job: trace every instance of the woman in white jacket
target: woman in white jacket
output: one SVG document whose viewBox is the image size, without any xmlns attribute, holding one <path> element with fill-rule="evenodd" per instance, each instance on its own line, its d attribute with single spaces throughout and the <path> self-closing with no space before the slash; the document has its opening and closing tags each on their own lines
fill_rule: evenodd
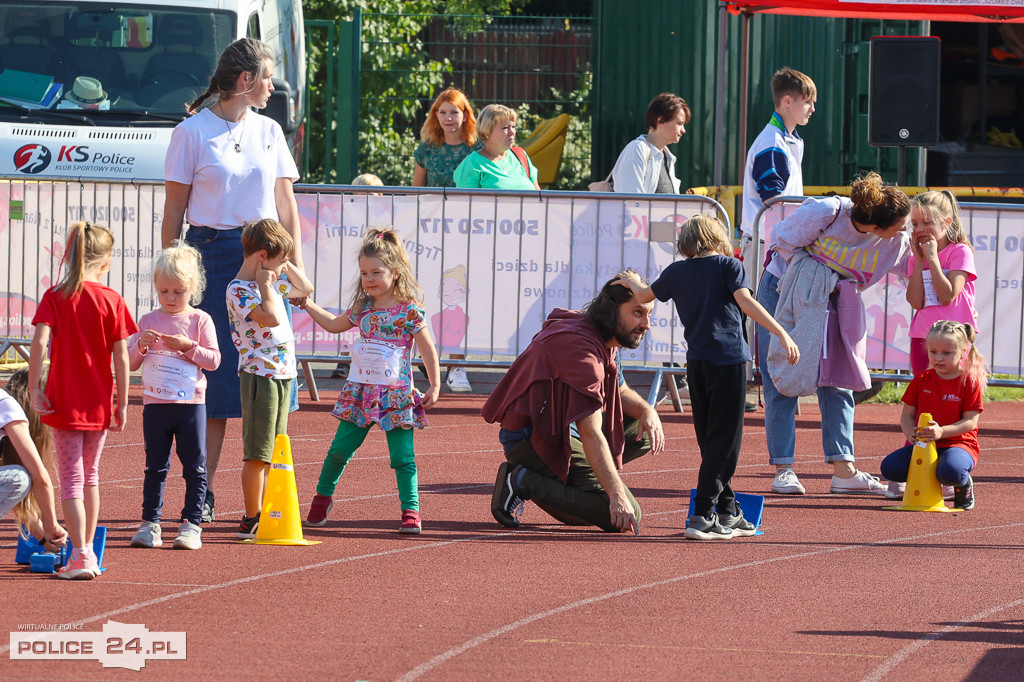
<svg viewBox="0 0 1024 682">
<path fill-rule="evenodd" d="M 648 133 L 628 143 L 620 154 L 612 171 L 612 191 L 622 193 L 656 193 L 679 194 L 680 182 L 675 173 L 676 157 L 668 150 L 668 145 L 677 143 L 685 132 L 685 124 L 691 120 L 691 110 L 683 99 L 672 93 L 665 92 L 658 95 L 649 103 L 645 117 Z M 688 397 L 688 387 L 684 374 L 677 374 L 674 378 L 678 391 Z M 665 366 L 679 367 L 678 363 L 665 362 Z"/>
<path fill-rule="evenodd" d="M 685 131 L 685 124 L 690 121 L 691 111 L 684 99 L 667 92 L 658 95 L 650 102 L 645 117 L 649 132 L 628 143 L 620 154 L 612 172 L 612 188 L 614 192 L 629 193 L 679 193 L 680 182 L 675 173 L 675 156 L 668 150 L 667 146 L 678 142 Z"/>
</svg>

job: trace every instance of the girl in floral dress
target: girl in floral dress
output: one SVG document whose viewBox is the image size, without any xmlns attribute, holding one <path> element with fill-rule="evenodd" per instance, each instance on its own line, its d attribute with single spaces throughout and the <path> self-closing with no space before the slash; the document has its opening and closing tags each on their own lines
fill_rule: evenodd
<svg viewBox="0 0 1024 682">
<path fill-rule="evenodd" d="M 437 354 L 422 308 L 423 292 L 412 274 L 409 258 L 399 234 L 390 228 L 368 230 L 359 254 L 359 278 L 350 308 L 337 317 L 310 300 L 304 309 L 316 323 L 331 333 L 342 333 L 354 327 L 359 327 L 360 339 L 353 346 L 349 376 L 332 413 L 340 421 L 335 438 L 327 454 L 307 519 L 307 526 L 323 526 L 333 505 L 332 495 L 344 469 L 375 422 L 386 433 L 391 467 L 395 470 L 402 513 L 400 533 L 420 533 L 422 526 L 419 511 L 418 486 L 412 430 L 427 426 L 425 411 L 437 401 L 439 390 L 439 368 Z M 411 371 L 411 355 L 414 342 L 425 363 L 430 385 L 425 395 L 414 387 Z"/>
</svg>

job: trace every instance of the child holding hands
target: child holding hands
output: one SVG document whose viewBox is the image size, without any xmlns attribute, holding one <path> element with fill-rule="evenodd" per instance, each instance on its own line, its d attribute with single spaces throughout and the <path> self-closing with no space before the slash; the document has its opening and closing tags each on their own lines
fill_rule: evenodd
<svg viewBox="0 0 1024 682">
<path fill-rule="evenodd" d="M 983 410 L 983 394 L 986 384 L 984 360 L 974 344 L 975 334 L 971 324 L 943 320 L 935 323 L 931 328 L 926 339 L 928 357 L 931 367 L 916 375 L 907 387 L 902 400 L 901 428 L 909 443 L 885 457 L 880 466 L 882 475 L 891 481 L 906 482 L 916 442 L 935 442 L 938 455 L 936 476 L 940 484 L 954 487 L 954 508 L 968 510 L 974 507 L 973 479 L 970 474 L 977 464 L 979 453 L 977 433 L 980 414 Z M 918 428 L 919 415 L 926 412 L 932 414 L 933 419 L 927 427 Z"/>
<path fill-rule="evenodd" d="M 413 276 L 408 255 L 397 232 L 389 228 L 368 230 L 359 254 L 359 277 L 350 307 L 343 315 L 335 316 L 309 300 L 305 309 L 315 322 L 330 333 L 342 333 L 354 327 L 359 327 L 360 340 L 353 345 L 351 370 L 332 413 L 340 421 L 336 435 L 326 457 L 307 519 L 307 526 L 323 526 L 333 505 L 332 495 L 344 469 L 375 422 L 386 433 L 391 465 L 396 474 L 402 518 L 399 533 L 419 534 L 422 527 L 419 511 L 418 480 L 412 429 L 427 426 L 425 411 L 438 400 L 440 375 L 437 352 L 431 337 L 422 306 L 423 291 Z M 427 394 L 420 393 L 412 383 L 411 358 L 413 341 L 423 358 L 430 384 Z"/>
<path fill-rule="evenodd" d="M 250 539 L 256 536 L 263 500 L 263 493 L 277 435 L 287 433 L 291 380 L 297 375 L 293 333 L 284 309 L 284 298 L 303 298 L 313 293 L 313 286 L 302 271 L 289 262 L 295 246 L 291 236 L 277 220 L 265 219 L 245 226 L 240 237 L 245 258 L 236 278 L 229 283 L 226 291 L 228 318 L 234 343 L 238 351 L 242 414 L 243 454 L 242 484 L 245 509 L 238 532 L 239 539 Z"/>
<path fill-rule="evenodd" d="M 73 549 L 71 556 L 59 573 L 59 578 L 88 580 L 100 575 L 97 558 L 92 548 L 99 512 L 98 465 L 107 430 L 122 431 L 125 425 L 129 374 L 127 339 L 138 330 L 121 295 L 99 282 L 109 269 L 114 237 L 108 228 L 81 221 L 70 226 L 65 253 L 68 271 L 61 283 L 45 292 L 32 321 L 35 327 L 31 350 L 29 383 L 33 408 L 52 429 L 59 466 L 63 511 Z M 44 391 L 39 384 L 48 345 L 51 363 Z M 116 382 L 116 407 L 112 403 L 115 382 L 110 370 L 112 357 Z"/>
<path fill-rule="evenodd" d="M 173 546 L 177 549 L 198 549 L 202 546 L 200 525 L 207 484 L 205 440 L 206 436 L 205 371 L 214 371 L 222 360 L 212 319 L 206 312 L 192 307 L 202 299 L 205 278 L 198 250 L 176 240 L 173 246 L 162 252 L 154 267 L 153 279 L 160 307 L 140 318 L 139 326 L 144 330 L 133 337 L 129 345 L 130 368 L 134 371 L 143 366 L 143 427 L 146 449 L 146 465 L 143 488 L 143 523 L 131 541 L 131 547 L 161 547 L 161 521 L 164 487 L 170 464 L 172 443 L 177 442 L 177 451 L 186 485 L 185 502 L 180 516 L 181 525 Z"/>
<path fill-rule="evenodd" d="M 753 298 L 742 262 L 735 257 L 724 226 L 715 218 L 698 214 L 685 222 L 680 229 L 676 248 L 685 259 L 671 264 L 648 288 L 632 270 L 619 273 L 618 283 L 629 287 L 642 303 L 673 300 L 682 325 L 687 346 L 687 372 L 694 425 L 702 460 L 698 476 L 695 512 L 689 519 L 685 535 L 688 539 L 710 540 L 752 535 L 756 529 L 743 515 L 730 485 L 738 460 L 742 439 L 746 390 L 746 365 L 751 355 L 744 333 L 744 312 L 780 339 L 791 364 L 796 364 L 800 356 L 796 344 L 770 314 Z"/>
</svg>

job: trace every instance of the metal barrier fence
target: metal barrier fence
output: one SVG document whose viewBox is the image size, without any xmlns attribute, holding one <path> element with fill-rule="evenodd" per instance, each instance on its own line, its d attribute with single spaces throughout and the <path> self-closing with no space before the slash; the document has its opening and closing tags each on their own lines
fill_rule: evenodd
<svg viewBox="0 0 1024 682">
<path fill-rule="evenodd" d="M 928 191 L 936 191 L 949 190 L 961 201 L 996 199 L 1019 200 L 1024 199 L 1024 188 L 1002 187 L 960 187 L 954 186 L 944 187 L 940 186 L 924 187 L 902 186 L 901 188 L 909 197 Z M 735 238 L 740 237 L 738 216 L 742 201 L 742 185 L 719 185 L 717 186 L 695 187 L 687 189 L 686 193 L 710 197 L 719 202 L 729 215 L 736 229 Z M 850 186 L 810 186 L 804 185 L 805 196 L 849 196 Z"/>
<path fill-rule="evenodd" d="M 358 272 L 356 256 L 367 228 L 392 224 L 404 238 L 417 279 L 425 291 L 425 307 L 440 352 L 467 354 L 469 359 L 445 363 L 479 366 L 506 366 L 526 347 L 553 307 L 580 308 L 592 299 L 601 286 L 626 265 L 653 279 L 677 257 L 674 241 L 677 224 L 697 213 L 715 215 L 729 223 L 721 206 L 709 198 L 690 195 L 633 195 L 584 192 L 525 192 L 416 188 L 301 185 L 295 187 L 302 231 L 304 265 L 316 288 L 315 300 L 329 310 L 345 310 Z M 80 219 L 110 226 L 116 239 L 108 282 L 123 295 L 136 318 L 156 306 L 150 272 L 152 259 L 159 253 L 163 203 L 163 184 L 4 181 L 0 182 L 0 244 L 7 256 L 6 273 L 0 283 L 0 353 L 13 346 L 23 351 L 32 334 L 31 320 L 40 296 L 58 280 L 67 226 Z M 671 304 L 656 306 L 651 331 L 640 348 L 621 354 L 631 369 L 661 374 L 664 362 L 685 363 L 685 344 Z M 294 322 L 297 352 L 304 361 L 337 361 L 356 337 L 355 331 L 337 337 L 317 329 L 306 314 L 296 310 Z"/>
<path fill-rule="evenodd" d="M 961 219 L 973 247 L 978 275 L 975 283 L 978 337 L 976 342 L 991 372 L 1009 377 L 990 377 L 989 385 L 1024 387 L 1024 243 L 1024 203 L 965 203 L 960 203 Z M 906 285 L 901 277 L 890 273 L 885 282 L 869 288 L 863 294 L 868 330 L 867 361 L 874 380 L 909 381 L 909 326 L 913 312 L 905 297 Z M 770 242 L 770 230 L 798 207 L 805 197 L 776 197 L 769 201 L 756 217 L 753 235 L 753 282 L 758 286 L 764 260 L 764 243 Z"/>
</svg>

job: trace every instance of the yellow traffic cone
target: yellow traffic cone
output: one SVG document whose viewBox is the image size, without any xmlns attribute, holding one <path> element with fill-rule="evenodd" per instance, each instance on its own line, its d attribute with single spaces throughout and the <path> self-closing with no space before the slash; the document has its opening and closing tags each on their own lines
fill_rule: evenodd
<svg viewBox="0 0 1024 682">
<path fill-rule="evenodd" d="M 281 434 L 276 437 L 273 456 L 264 493 L 263 505 L 255 540 L 255 544 L 298 545 L 320 544 L 319 541 L 308 541 L 303 538 L 297 490 L 289 439 L 287 435 Z"/>
<path fill-rule="evenodd" d="M 938 457 L 934 441 L 925 443 L 918 441 L 915 445 L 909 468 L 908 477 L 902 505 L 884 508 L 891 510 L 944 512 L 951 512 L 943 500 L 941 486 L 936 477 L 936 472 Z M 932 420 L 932 414 L 923 412 L 919 418 L 918 428 L 926 427 Z"/>
</svg>

